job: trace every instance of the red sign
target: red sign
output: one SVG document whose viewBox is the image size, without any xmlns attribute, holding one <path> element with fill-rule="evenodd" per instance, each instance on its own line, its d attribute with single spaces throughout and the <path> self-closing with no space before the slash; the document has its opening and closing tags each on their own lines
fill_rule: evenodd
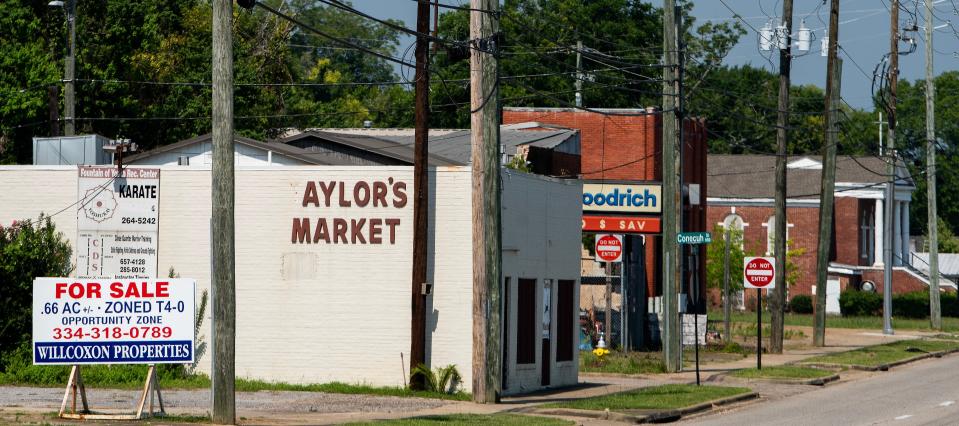
<svg viewBox="0 0 959 426">
<path fill-rule="evenodd" d="M 599 261 L 600 260 L 606 262 L 620 262 L 622 257 L 622 236 L 609 234 L 596 234 L 596 240 L 595 251 Z"/>
<path fill-rule="evenodd" d="M 744 260 L 744 288 L 774 288 L 775 269 L 773 263 L 775 258 L 771 257 L 746 257 Z"/>
<path fill-rule="evenodd" d="M 583 215 L 582 220 L 582 230 L 596 232 L 610 232 L 640 234 L 659 234 L 661 231 L 661 219 L 657 217 L 606 216 Z"/>
</svg>

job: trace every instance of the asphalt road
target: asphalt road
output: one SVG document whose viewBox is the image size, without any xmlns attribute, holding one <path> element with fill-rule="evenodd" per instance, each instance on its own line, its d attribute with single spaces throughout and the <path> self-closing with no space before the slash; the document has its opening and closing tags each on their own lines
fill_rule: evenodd
<svg viewBox="0 0 959 426">
<path fill-rule="evenodd" d="M 953 355 L 938 359 L 931 359 L 903 366 L 859 380 L 836 384 L 817 390 L 774 401 L 762 401 L 725 412 L 719 412 L 684 422 L 686 424 L 709 425 L 870 425 L 883 424 L 906 425 L 959 425 L 959 355 Z"/>
</svg>

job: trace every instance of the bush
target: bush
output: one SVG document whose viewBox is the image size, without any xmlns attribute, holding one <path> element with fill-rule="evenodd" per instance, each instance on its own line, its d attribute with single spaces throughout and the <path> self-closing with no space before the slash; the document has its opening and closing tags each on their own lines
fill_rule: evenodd
<svg viewBox="0 0 959 426">
<path fill-rule="evenodd" d="M 912 318 L 917 319 L 928 318 L 930 310 L 929 305 L 929 295 L 927 291 L 918 291 L 902 294 L 897 294 L 893 296 L 892 305 L 893 308 L 892 315 L 899 318 Z"/>
<path fill-rule="evenodd" d="M 877 315 L 881 312 L 882 306 L 882 296 L 876 293 L 867 292 L 855 290 L 848 290 L 841 293 L 839 299 L 841 314 L 844 316 L 868 316 Z"/>
<path fill-rule="evenodd" d="M 789 308 L 790 312 L 800 314 L 809 314 L 813 313 L 813 304 L 811 296 L 807 295 L 797 295 L 792 297 L 789 301 Z"/>
<path fill-rule="evenodd" d="M 47 277 L 68 276 L 71 270 L 71 246 L 56 229 L 48 217 L 42 216 L 38 219 L 15 222 L 9 227 L 0 226 L 0 372 L 5 371 L 9 352 L 16 351 L 22 343 L 31 341 L 32 301 L 32 284 L 35 277 Z"/>
</svg>

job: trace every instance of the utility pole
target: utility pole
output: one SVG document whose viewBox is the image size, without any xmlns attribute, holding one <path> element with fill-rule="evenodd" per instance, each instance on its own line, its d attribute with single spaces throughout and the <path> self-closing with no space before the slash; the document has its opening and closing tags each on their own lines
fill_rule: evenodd
<svg viewBox="0 0 959 426">
<path fill-rule="evenodd" d="M 498 65 L 496 58 L 498 25 L 497 20 L 498 0 L 471 0 L 470 25 L 470 38 L 472 45 L 470 65 L 472 198 L 473 306 L 473 349 L 472 384 L 474 403 L 498 403 L 501 386 L 501 314 L 502 310 L 501 287 L 501 262 L 499 120 Z"/>
<path fill-rule="evenodd" d="M 50 136 L 60 136 L 59 123 L 59 89 L 57 85 L 48 86 L 48 109 L 50 129 Z"/>
<path fill-rule="evenodd" d="M 574 83 L 576 92 L 575 93 L 575 106 L 580 109 L 583 105 L 582 90 L 582 81 L 584 77 L 582 70 L 581 54 L 583 47 L 582 42 L 578 40 L 577 42 L 576 61 L 576 79 Z"/>
<path fill-rule="evenodd" d="M 421 1 L 417 5 L 417 37 L 415 51 L 415 59 L 416 65 L 415 78 L 414 181 L 414 217 L 413 260 L 411 294 L 411 334 L 410 371 L 426 363 L 426 320 L 427 272 L 428 215 L 429 201 L 428 170 L 429 81 L 428 56 L 429 42 L 426 36 L 429 32 L 430 3 Z M 410 389 L 425 390 L 425 376 L 417 374 L 410 377 Z"/>
<path fill-rule="evenodd" d="M 823 155 L 822 180 L 820 197 L 819 228 L 817 259 L 817 281 L 814 326 L 814 346 L 825 346 L 825 326 L 827 279 L 827 273 L 831 244 L 833 223 L 835 174 L 836 168 L 836 156 L 838 141 L 838 127 L 841 72 L 841 61 L 838 57 L 838 34 L 839 0 L 831 0 L 830 8 L 828 58 L 827 64 L 828 70 L 825 105 L 826 123 L 824 139 L 826 144 Z"/>
<path fill-rule="evenodd" d="M 884 198 L 883 251 L 884 270 L 883 275 L 883 333 L 887 335 L 894 334 L 892 323 L 892 307 L 893 277 L 892 270 L 894 262 L 893 250 L 895 225 L 894 220 L 896 161 L 895 151 L 897 90 L 899 69 L 898 70 L 899 15 L 899 0 L 891 0 L 890 37 L 890 56 L 889 87 L 890 99 L 888 103 L 888 132 L 886 154 L 886 167 L 887 181 Z"/>
<path fill-rule="evenodd" d="M 679 372 L 682 366 L 678 306 L 678 290 L 682 280 L 680 269 L 681 258 L 677 240 L 682 212 L 681 203 L 679 140 L 679 120 L 677 108 L 677 97 L 678 39 L 675 0 L 664 0 L 663 15 L 664 55 L 662 130 L 663 171 L 663 234 L 662 238 L 663 252 L 663 290 L 662 301 L 663 317 L 662 334 L 664 358 L 667 372 Z"/>
<path fill-rule="evenodd" d="M 791 68 L 791 38 L 793 7 L 793 0 L 783 0 L 783 25 L 785 25 L 785 48 L 780 47 L 779 69 L 779 93 L 777 123 L 777 143 L 774 250 L 776 271 L 780 271 L 775 278 L 775 287 L 768 299 L 770 314 L 770 336 L 769 353 L 782 354 L 783 344 L 786 286 L 787 216 L 787 177 L 786 160 L 788 139 L 790 74 Z"/>
<path fill-rule="evenodd" d="M 218 424 L 235 424 L 235 409 L 235 246 L 234 207 L 235 194 L 233 119 L 233 47 L 232 32 L 233 0 L 214 0 L 213 5 L 212 28 L 212 194 L 212 255 L 213 365 L 212 369 L 213 407 L 212 422 Z"/>
<path fill-rule="evenodd" d="M 64 76 L 64 83 L 65 87 L 64 96 L 64 136 L 75 136 L 75 58 L 76 36 L 76 0 L 67 0 L 66 5 L 66 10 L 68 30 L 68 39 L 66 49 Z"/>
<path fill-rule="evenodd" d="M 934 27 L 932 10 L 933 6 L 932 0 L 925 0 L 926 40 L 925 50 L 926 62 L 926 85 L 925 94 L 926 114 L 927 196 L 927 221 L 929 240 L 929 254 L 930 276 L 929 282 L 930 316 L 931 329 L 941 330 L 941 312 L 939 288 L 937 210 L 936 173 L 935 160 L 937 143 L 935 133 L 935 88 L 933 60 L 933 47 Z M 904 246 L 909 241 L 903 241 Z"/>
</svg>

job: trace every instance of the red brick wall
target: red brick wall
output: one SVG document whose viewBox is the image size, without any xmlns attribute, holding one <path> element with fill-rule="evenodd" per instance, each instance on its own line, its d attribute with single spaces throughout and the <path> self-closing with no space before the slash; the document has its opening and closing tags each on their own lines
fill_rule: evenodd
<svg viewBox="0 0 959 426">
<path fill-rule="evenodd" d="M 818 241 L 819 209 L 815 207 L 788 207 L 787 212 L 787 222 L 793 226 L 788 228 L 790 244 L 789 250 L 802 249 L 806 252 L 789 260 L 797 265 L 799 276 L 798 280 L 789 290 L 790 295 L 801 294 L 811 294 L 811 289 L 816 281 L 816 254 Z M 774 213 L 774 208 L 770 206 L 740 206 L 735 208 L 735 213 L 741 217 L 746 225 L 744 229 L 744 248 L 747 255 L 760 256 L 766 256 L 766 251 L 769 228 L 764 226 Z M 718 224 L 722 224 L 726 217 L 732 213 L 732 208 L 728 206 L 709 205 L 706 212 L 707 227 L 711 230 Z M 721 241 L 723 236 L 719 236 L 713 241 Z"/>
<path fill-rule="evenodd" d="M 580 130 L 581 142 L 581 171 L 583 179 L 636 180 L 660 180 L 661 114 L 625 115 L 608 115 L 578 110 L 565 110 L 505 109 L 503 113 L 503 124 L 513 124 L 523 122 L 537 122 L 551 124 Z"/>
<path fill-rule="evenodd" d="M 928 286 L 913 275 L 901 269 L 894 269 L 892 277 L 893 287 L 893 294 L 898 294 L 919 291 L 928 291 Z M 882 294 L 884 284 L 884 272 L 881 268 L 863 271 L 862 279 L 873 281 L 877 286 L 877 292 Z"/>
<path fill-rule="evenodd" d="M 835 207 L 834 212 L 836 247 L 836 262 L 848 265 L 859 265 L 859 228 L 858 223 L 859 203 L 859 199 L 848 197 L 839 197 L 835 199 Z"/>
</svg>

